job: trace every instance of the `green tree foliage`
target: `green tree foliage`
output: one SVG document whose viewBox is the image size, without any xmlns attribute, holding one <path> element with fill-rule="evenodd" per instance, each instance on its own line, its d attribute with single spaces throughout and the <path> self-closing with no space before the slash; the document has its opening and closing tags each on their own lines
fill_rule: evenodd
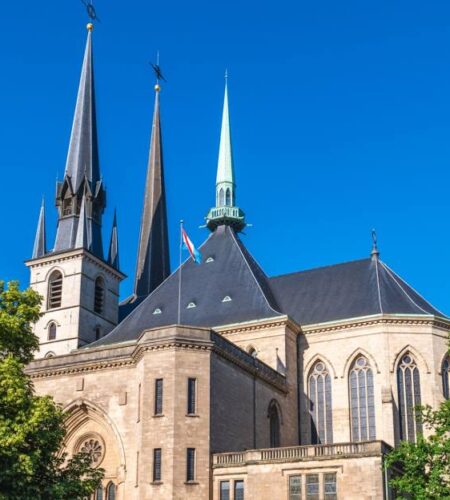
<svg viewBox="0 0 450 500">
<path fill-rule="evenodd" d="M 39 318 L 40 296 L 32 290 L 20 291 L 18 284 L 14 281 L 6 287 L 0 282 L 0 499 L 17 500 L 37 500 L 82 499 L 89 496 L 100 484 L 104 470 L 91 468 L 91 459 L 89 455 L 81 453 L 69 459 L 61 451 L 65 436 L 64 417 L 61 407 L 48 396 L 38 396 L 34 394 L 32 382 L 24 371 L 24 363 L 29 361 L 38 345 L 37 339 L 32 332 L 31 323 Z M 10 331 L 12 338 L 7 338 Z"/>
<path fill-rule="evenodd" d="M 450 499 L 450 401 L 444 401 L 437 410 L 432 410 L 429 406 L 420 408 L 422 423 L 432 433 L 427 437 L 419 435 L 416 444 L 404 441 L 385 458 L 385 466 L 393 468 L 394 473 L 390 483 L 393 488 L 398 494 L 397 498 L 421 500 L 427 500 Z"/>
</svg>

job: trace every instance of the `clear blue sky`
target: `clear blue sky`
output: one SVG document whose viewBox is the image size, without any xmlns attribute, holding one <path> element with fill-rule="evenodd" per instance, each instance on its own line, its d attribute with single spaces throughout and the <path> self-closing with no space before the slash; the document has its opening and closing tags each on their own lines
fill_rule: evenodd
<svg viewBox="0 0 450 500">
<path fill-rule="evenodd" d="M 125 2 L 98 0 L 96 6 L 101 22 L 94 31 L 94 42 L 101 167 L 107 187 L 108 205 L 104 220 L 104 241 L 108 240 L 114 206 L 118 209 L 122 271 L 133 277 L 153 106 L 153 79 L 148 65 L 158 48 L 167 82 L 162 91 L 163 136 L 173 268 L 177 262 L 178 219 L 183 218 L 192 239 L 199 244 L 208 234 L 199 226 L 213 201 L 225 68 L 229 68 L 230 107 L 239 203 L 252 224 L 243 240 L 268 274 L 272 275 L 365 257 L 370 253 L 370 229 L 377 228 L 382 258 L 438 308 L 450 313 L 450 172 L 450 2 L 442 0 L 318 1 L 164 1 L 132 0 Z M 0 106 L 0 179 L 3 207 L 0 223 L 0 278 L 29 282 L 23 260 L 30 257 L 41 196 L 47 199 L 49 243 L 53 243 L 57 215 L 53 206 L 56 176 L 62 179 L 85 40 L 86 17 L 80 0 L 23 1 L 2 3 Z M 132 287 L 130 277 L 121 288 L 125 297 Z"/>
</svg>

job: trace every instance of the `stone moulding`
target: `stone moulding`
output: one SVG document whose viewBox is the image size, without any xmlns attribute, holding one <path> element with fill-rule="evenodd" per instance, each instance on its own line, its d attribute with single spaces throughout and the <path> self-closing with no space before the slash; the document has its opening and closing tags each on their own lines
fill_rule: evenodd
<svg viewBox="0 0 450 500">
<path fill-rule="evenodd" d="M 37 360 L 30 363 L 27 368 L 27 373 L 34 379 L 46 378 L 55 376 L 79 374 L 114 368 L 133 367 L 142 359 L 146 352 L 160 350 L 177 349 L 203 351 L 211 351 L 224 358 L 271 385 L 283 393 L 287 393 L 286 378 L 261 361 L 254 358 L 249 354 L 220 335 L 210 330 L 183 327 L 179 329 L 174 327 L 169 329 L 157 329 L 145 331 L 138 341 L 125 345 L 118 344 L 105 348 L 81 349 L 73 352 L 72 354 Z M 190 338 L 189 331 L 195 332 Z"/>
</svg>

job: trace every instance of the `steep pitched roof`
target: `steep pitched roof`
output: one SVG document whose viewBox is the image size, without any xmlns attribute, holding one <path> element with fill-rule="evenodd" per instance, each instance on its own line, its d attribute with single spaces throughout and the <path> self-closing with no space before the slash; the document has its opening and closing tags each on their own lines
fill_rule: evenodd
<svg viewBox="0 0 450 500">
<path fill-rule="evenodd" d="M 445 316 L 422 297 L 380 260 L 369 258 L 270 278 L 270 285 L 275 297 L 283 311 L 301 325 L 313 324 L 379 314 L 411 314 Z"/>
<path fill-rule="evenodd" d="M 193 326 L 206 326 L 210 327 L 279 316 L 281 315 L 270 289 L 268 279 L 229 226 L 219 226 L 200 248 L 203 256 L 203 264 L 197 265 L 190 258 L 183 263 L 181 275 L 181 324 Z M 178 323 L 178 305 L 179 269 L 172 274 L 150 295 L 145 299 L 107 336 L 91 345 L 109 344 L 137 339 L 145 329 Z"/>
</svg>

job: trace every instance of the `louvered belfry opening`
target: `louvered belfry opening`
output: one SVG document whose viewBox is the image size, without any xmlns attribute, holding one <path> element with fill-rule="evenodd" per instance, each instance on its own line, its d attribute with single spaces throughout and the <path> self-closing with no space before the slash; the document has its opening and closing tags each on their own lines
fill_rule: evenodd
<svg viewBox="0 0 450 500">
<path fill-rule="evenodd" d="M 61 307 L 62 297 L 63 278 L 62 273 L 58 271 L 54 271 L 51 275 L 49 279 L 48 294 L 48 308 L 53 309 Z"/>
<path fill-rule="evenodd" d="M 95 282 L 94 310 L 96 314 L 103 314 L 104 304 L 104 281 L 102 277 L 98 277 Z"/>
</svg>

